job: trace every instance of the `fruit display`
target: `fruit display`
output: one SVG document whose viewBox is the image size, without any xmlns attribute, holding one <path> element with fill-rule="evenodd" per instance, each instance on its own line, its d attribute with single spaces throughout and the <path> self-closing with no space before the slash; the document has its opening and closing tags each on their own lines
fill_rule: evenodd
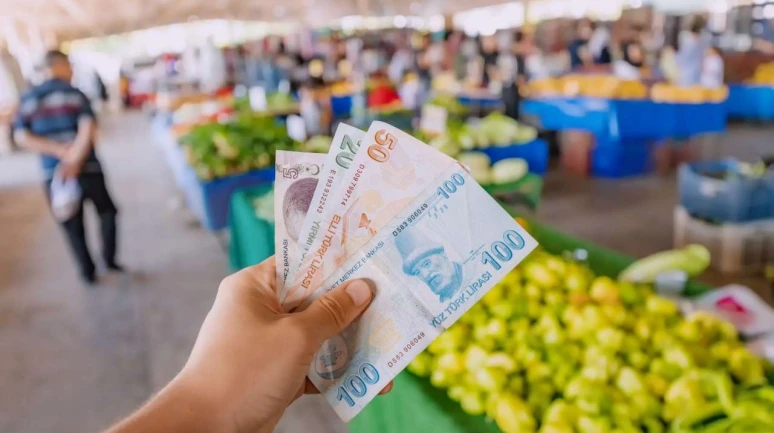
<svg viewBox="0 0 774 433">
<path fill-rule="evenodd" d="M 266 168 L 274 164 L 275 150 L 300 150 L 300 145 L 289 137 L 284 126 L 276 123 L 273 117 L 241 113 L 229 123 L 213 123 L 196 126 L 186 135 L 180 139 L 188 163 L 196 172 L 200 179 L 207 180 L 245 172 L 254 169 Z"/>
<path fill-rule="evenodd" d="M 484 185 L 500 185 L 515 182 L 523 178 L 528 172 L 528 164 L 524 159 L 518 158 L 511 158 L 502 160 L 492 165 L 491 160 L 487 155 L 481 152 L 462 152 L 456 157 L 457 161 L 466 166 L 477 183 Z"/>
<path fill-rule="evenodd" d="M 558 96 L 575 97 L 579 96 L 610 99 L 648 99 L 648 89 L 642 82 L 635 80 L 623 80 L 611 75 L 568 75 L 563 77 L 538 80 L 529 83 L 528 92 L 533 96 L 543 97 Z"/>
<path fill-rule="evenodd" d="M 651 286 L 594 275 L 585 263 L 537 250 L 421 353 L 408 367 L 413 374 L 428 378 L 433 386 L 447 390 L 449 398 L 459 403 L 465 414 L 487 416 L 505 433 L 669 433 L 723 432 L 758 433 L 774 431 L 774 388 L 767 379 L 771 366 L 748 351 L 732 325 L 703 312 L 683 316 L 674 301 L 656 295 Z"/>
<path fill-rule="evenodd" d="M 774 85 L 774 62 L 770 62 L 768 63 L 760 64 L 756 69 L 753 76 L 749 79 L 745 82 L 749 84 L 762 85 Z"/>
<path fill-rule="evenodd" d="M 493 112 L 476 123 L 464 123 L 454 120 L 449 120 L 447 124 L 447 132 L 436 136 L 429 136 L 420 131 L 415 135 L 421 140 L 450 156 L 455 157 L 462 151 L 487 148 L 493 146 L 509 146 L 515 144 L 524 144 L 534 141 L 537 137 L 537 130 L 530 126 L 522 124 L 513 119 L 498 112 Z"/>
<path fill-rule="evenodd" d="M 661 252 L 639 260 L 631 265 L 620 274 L 619 279 L 639 283 L 654 283 L 658 275 L 674 271 L 678 271 L 685 272 L 688 277 L 694 277 L 700 275 L 709 267 L 711 259 L 710 251 L 703 245 L 698 244 L 694 244 L 681 249 L 667 251 Z"/>
<path fill-rule="evenodd" d="M 687 103 L 721 102 L 726 100 L 728 96 L 728 88 L 725 86 L 718 88 L 707 88 L 698 86 L 688 87 L 683 87 L 662 83 L 652 85 L 651 92 L 651 99 L 656 102 Z"/>
</svg>

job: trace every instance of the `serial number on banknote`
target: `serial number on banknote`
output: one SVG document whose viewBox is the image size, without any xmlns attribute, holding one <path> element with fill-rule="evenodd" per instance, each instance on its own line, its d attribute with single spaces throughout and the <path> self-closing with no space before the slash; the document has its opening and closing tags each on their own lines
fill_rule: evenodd
<svg viewBox="0 0 774 433">
<path fill-rule="evenodd" d="M 420 341 L 425 338 L 425 332 L 421 332 L 406 344 L 402 349 L 403 350 L 399 352 L 388 361 L 388 368 L 391 368 L 395 365 L 402 359 L 409 354 L 410 351 L 419 344 Z"/>
<path fill-rule="evenodd" d="M 428 203 L 423 203 L 420 207 L 407 217 L 405 221 L 401 224 L 392 232 L 393 236 L 396 236 L 404 230 L 413 222 L 422 215 L 424 211 L 428 208 Z"/>
</svg>

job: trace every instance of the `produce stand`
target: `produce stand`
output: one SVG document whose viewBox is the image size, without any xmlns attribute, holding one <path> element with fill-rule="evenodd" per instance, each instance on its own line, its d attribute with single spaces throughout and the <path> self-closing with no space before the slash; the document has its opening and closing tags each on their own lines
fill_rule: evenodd
<svg viewBox="0 0 774 433">
<path fill-rule="evenodd" d="M 742 84 L 729 84 L 729 96 L 727 102 L 727 109 L 729 118 L 742 120 L 765 121 L 770 121 L 774 120 L 774 86 L 766 85 Z"/>
<path fill-rule="evenodd" d="M 261 185 L 273 182 L 275 173 L 274 166 L 265 169 L 255 170 L 240 174 L 220 178 L 209 181 L 201 181 L 190 167 L 186 168 L 182 188 L 186 198 L 187 205 L 205 228 L 212 231 L 216 231 L 227 227 L 229 206 L 232 195 L 240 189 Z"/>
<path fill-rule="evenodd" d="M 348 425 L 351 433 L 402 433 L 408 431 L 421 431 L 427 433 L 498 433 L 499 429 L 482 416 L 471 416 L 464 413 L 459 404 L 449 399 L 445 390 L 434 388 L 427 379 L 417 377 L 408 372 L 403 372 L 395 378 L 395 385 L 392 392 L 387 395 L 376 398 Z M 257 188 L 252 190 L 237 192 L 232 199 L 230 264 L 234 270 L 259 263 L 273 254 L 273 224 L 258 220 L 252 206 L 252 198 L 266 192 L 266 188 Z M 590 267 L 599 275 L 615 276 L 633 262 L 632 258 L 561 233 L 535 222 L 529 221 L 530 232 L 547 251 L 559 254 L 565 251 L 581 248 L 588 252 Z M 686 291 L 686 295 L 698 295 L 710 289 L 698 283 L 690 283 Z"/>
<path fill-rule="evenodd" d="M 275 173 L 273 166 L 218 178 L 206 181 L 200 179 L 187 162 L 182 148 L 168 127 L 166 119 L 160 118 L 153 122 L 155 141 L 161 149 L 172 172 L 176 184 L 183 192 L 187 206 L 205 228 L 212 231 L 220 230 L 228 226 L 228 213 L 231 196 L 237 190 L 273 182 Z"/>
<path fill-rule="evenodd" d="M 183 152 L 172 132 L 168 126 L 168 122 L 160 116 L 157 116 L 153 123 L 152 127 L 154 131 L 155 142 L 163 152 L 166 161 L 172 172 L 176 185 L 181 188 L 185 184 L 187 166 Z"/>
<path fill-rule="evenodd" d="M 656 102 L 649 100 L 619 100 L 581 97 L 571 98 L 554 97 L 526 100 L 522 108 L 525 113 L 538 119 L 539 126 L 548 130 L 581 130 L 589 132 L 600 138 L 612 140 L 644 139 L 687 138 L 699 135 L 723 132 L 726 128 L 726 115 L 725 102 L 689 103 L 678 103 Z"/>
<path fill-rule="evenodd" d="M 349 423 L 349 428 L 352 433 L 378 432 L 383 433 L 404 433 L 409 425 L 411 431 L 421 431 L 427 433 L 499 433 L 497 426 L 482 416 L 471 416 L 464 413 L 458 403 L 449 399 L 445 390 L 433 387 L 427 378 L 420 378 L 405 371 L 396 377 L 394 389 L 388 394 L 375 399 L 356 417 Z M 590 265 L 593 271 L 600 275 L 616 276 L 631 263 L 634 259 L 564 234 L 530 221 L 530 232 L 548 252 L 559 254 L 564 251 L 582 248 L 588 252 Z M 685 293 L 692 296 L 708 291 L 709 287 L 696 283 L 690 283 Z"/>
</svg>

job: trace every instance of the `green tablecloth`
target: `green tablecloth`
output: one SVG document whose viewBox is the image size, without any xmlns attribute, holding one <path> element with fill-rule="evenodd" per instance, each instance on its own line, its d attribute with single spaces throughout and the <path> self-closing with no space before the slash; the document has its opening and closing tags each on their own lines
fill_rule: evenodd
<svg viewBox="0 0 774 433">
<path fill-rule="evenodd" d="M 405 371 L 395 379 L 395 387 L 389 395 L 375 398 L 349 425 L 351 433 L 404 433 L 408 432 L 439 433 L 494 433 L 499 431 L 493 423 L 486 421 L 484 417 L 474 417 L 464 414 L 458 404 L 447 398 L 445 391 L 433 388 L 426 379 L 416 377 Z M 261 188 L 237 193 L 232 199 L 231 220 L 231 265 L 236 269 L 258 263 L 273 254 L 273 225 L 258 220 L 252 206 L 252 198 L 267 191 Z M 561 233 L 535 222 L 530 221 L 529 231 L 547 251 L 557 253 L 582 248 L 588 251 L 590 267 L 600 275 L 616 276 L 632 262 L 632 258 Z M 709 289 L 703 285 L 692 284 L 688 289 L 687 294 L 697 294 Z"/>
<path fill-rule="evenodd" d="M 230 242 L 229 249 L 229 259 L 232 270 L 235 271 L 259 263 L 274 254 L 274 224 L 258 219 L 253 204 L 253 199 L 269 192 L 274 186 L 270 184 L 263 186 L 237 191 L 232 196 L 229 217 Z"/>
<path fill-rule="evenodd" d="M 512 205 L 523 205 L 532 210 L 537 209 L 541 199 L 544 182 L 542 177 L 533 173 L 529 173 L 518 181 L 497 185 L 490 185 L 483 187 L 489 194 Z"/>
</svg>

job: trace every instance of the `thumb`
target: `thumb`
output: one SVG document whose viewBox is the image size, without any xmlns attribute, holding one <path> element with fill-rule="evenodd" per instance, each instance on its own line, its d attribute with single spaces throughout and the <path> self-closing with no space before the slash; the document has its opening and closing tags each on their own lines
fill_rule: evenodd
<svg viewBox="0 0 774 433">
<path fill-rule="evenodd" d="M 352 323 L 368 306 L 373 296 L 372 292 L 365 280 L 355 280 L 336 288 L 315 301 L 305 310 L 299 314 L 300 318 L 304 323 L 305 327 L 319 344 L 339 333 Z"/>
</svg>

